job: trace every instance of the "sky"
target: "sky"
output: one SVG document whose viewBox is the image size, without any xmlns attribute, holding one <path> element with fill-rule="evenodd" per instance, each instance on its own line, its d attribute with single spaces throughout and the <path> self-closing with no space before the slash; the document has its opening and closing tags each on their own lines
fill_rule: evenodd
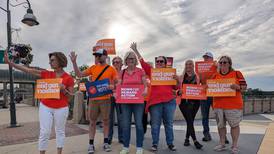
<svg viewBox="0 0 274 154">
<path fill-rule="evenodd" d="M 221 0 L 132 0 L 83 0 L 79 1 L 57 0 L 30 0 L 34 14 L 40 23 L 40 26 L 28 27 L 20 23 L 24 14 L 26 13 L 26 8 L 19 6 L 15 8 L 11 7 L 12 19 L 12 27 L 16 29 L 22 29 L 18 32 L 13 32 L 13 42 L 31 44 L 33 51 L 34 59 L 32 65 L 45 68 L 49 68 L 48 59 L 48 52 L 61 51 L 68 55 L 72 50 L 77 52 L 79 65 L 86 64 L 90 65 L 94 63 L 94 58 L 91 50 L 97 40 L 105 38 L 116 38 L 116 45 L 117 55 L 122 56 L 129 50 L 130 42 L 137 42 L 137 47 L 146 61 L 153 61 L 154 57 L 161 55 L 174 57 L 174 64 L 178 72 L 182 72 L 185 60 L 190 59 L 197 60 L 202 60 L 202 55 L 207 51 L 211 51 L 216 59 L 222 55 L 228 55 L 232 57 L 233 65 L 234 68 L 241 71 L 245 77 L 250 88 L 259 88 L 263 90 L 274 90 L 274 0 L 231 0 L 227 1 Z M 6 13 L 0 10 L 0 45 L 5 48 L 7 43 L 6 32 Z M 0 0 L 0 6 L 6 8 L 6 1 Z M 13 5 L 24 0 L 10 0 Z M 72 66 L 70 62 L 66 71 L 72 71 Z M 6 67 L 0 64 L 0 68 L 6 68 Z"/>
</svg>

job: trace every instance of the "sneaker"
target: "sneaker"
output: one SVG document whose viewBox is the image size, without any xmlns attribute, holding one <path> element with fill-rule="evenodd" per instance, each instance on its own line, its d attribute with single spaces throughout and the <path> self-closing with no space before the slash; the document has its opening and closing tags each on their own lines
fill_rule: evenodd
<svg viewBox="0 0 274 154">
<path fill-rule="evenodd" d="M 206 133 L 202 139 L 202 141 L 206 141 L 204 142 L 211 141 L 212 140 L 211 136 L 208 132 L 207 135 Z"/>
<path fill-rule="evenodd" d="M 217 151 L 218 152 L 226 150 L 226 146 L 224 145 L 218 144 L 220 145 L 218 145 L 214 147 L 214 151 Z"/>
<path fill-rule="evenodd" d="M 120 152 L 120 154 L 129 154 L 129 150 L 127 149 L 122 149 Z"/>
<path fill-rule="evenodd" d="M 189 139 L 185 139 L 184 146 L 189 146 L 190 144 L 190 143 Z"/>
<path fill-rule="evenodd" d="M 202 145 L 197 141 L 195 141 L 194 144 L 196 148 L 196 149 L 200 149 L 204 146 Z"/>
<path fill-rule="evenodd" d="M 136 152 L 136 154 L 143 154 L 143 149 L 142 148 L 138 148 Z"/>
<path fill-rule="evenodd" d="M 231 147 L 231 154 L 239 154 L 239 152 L 240 152 L 238 147 Z"/>
<path fill-rule="evenodd" d="M 152 145 L 151 150 L 152 151 L 157 151 L 158 150 L 158 146 L 156 145 Z"/>
<path fill-rule="evenodd" d="M 108 143 L 104 143 L 103 146 L 103 150 L 106 152 L 110 152 L 111 151 L 111 147 Z"/>
<path fill-rule="evenodd" d="M 169 147 L 168 148 L 172 151 L 176 151 L 177 150 L 175 146 L 172 144 L 167 146 Z"/>
<path fill-rule="evenodd" d="M 94 154 L 95 150 L 95 149 L 94 145 L 92 145 L 90 144 L 88 148 L 88 154 Z"/>
</svg>

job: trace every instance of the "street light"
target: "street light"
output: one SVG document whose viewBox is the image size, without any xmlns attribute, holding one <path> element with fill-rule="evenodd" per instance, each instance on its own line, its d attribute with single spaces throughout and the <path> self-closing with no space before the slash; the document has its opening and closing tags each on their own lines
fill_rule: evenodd
<svg viewBox="0 0 274 154">
<path fill-rule="evenodd" d="M 29 0 L 26 0 L 26 2 L 23 2 L 16 5 L 11 5 L 9 0 L 7 0 L 7 8 L 5 9 L 1 7 L 0 8 L 6 12 L 7 14 L 7 35 L 8 47 L 7 46 L 8 52 L 12 44 L 11 25 L 11 16 L 9 6 L 10 5 L 14 7 L 27 3 L 28 5 L 27 13 L 22 21 L 23 23 L 29 25 L 27 26 L 31 26 L 38 25 L 40 23 L 35 19 L 37 18 L 33 15 L 33 11 L 31 10 L 31 6 Z M 16 121 L 16 109 L 14 99 L 14 93 L 13 74 L 13 69 L 9 64 L 9 68 L 10 86 L 10 126 L 8 127 L 18 127 L 18 125 Z"/>
</svg>

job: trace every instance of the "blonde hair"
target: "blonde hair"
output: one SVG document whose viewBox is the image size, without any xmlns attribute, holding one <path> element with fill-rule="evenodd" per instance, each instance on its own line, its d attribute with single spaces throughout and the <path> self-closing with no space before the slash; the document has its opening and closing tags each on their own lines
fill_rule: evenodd
<svg viewBox="0 0 274 154">
<path fill-rule="evenodd" d="M 128 53 L 127 51 L 124 57 L 124 65 L 127 66 L 127 65 L 126 61 L 129 55 L 134 55 L 135 61 L 134 59 L 136 67 L 138 64 L 138 62 L 136 54 L 132 51 L 128 51 Z"/>
<path fill-rule="evenodd" d="M 192 75 L 193 73 L 196 77 L 196 81 L 198 85 L 200 82 L 199 76 L 198 75 L 195 71 L 195 70 L 194 66 L 195 68 L 194 61 L 190 59 L 189 59 L 187 60 L 186 60 L 184 64 L 185 64 L 184 70 L 180 78 L 181 82 L 181 84 L 184 80 L 184 79 L 186 72 L 186 64 L 190 62 L 193 66 Z"/>
<path fill-rule="evenodd" d="M 232 66 L 232 61 L 231 57 L 227 55 L 222 55 L 224 56 L 220 56 L 218 60 L 218 65 L 217 70 L 219 74 L 220 72 L 220 67 L 219 63 L 221 60 L 221 59 L 225 58 L 228 62 L 230 66 L 229 67 L 229 71 L 233 71 L 234 70 Z"/>
</svg>

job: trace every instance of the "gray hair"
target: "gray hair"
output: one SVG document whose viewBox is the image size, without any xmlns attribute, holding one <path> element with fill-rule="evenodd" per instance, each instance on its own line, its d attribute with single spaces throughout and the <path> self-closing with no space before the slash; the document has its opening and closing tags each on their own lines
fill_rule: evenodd
<svg viewBox="0 0 274 154">
<path fill-rule="evenodd" d="M 128 56 L 132 54 L 133 56 L 134 54 L 135 60 L 135 65 L 137 66 L 139 64 L 138 61 L 136 54 L 132 51 L 128 51 L 128 53 L 127 51 L 124 57 L 124 65 L 127 66 L 126 59 L 127 61 Z"/>
</svg>

